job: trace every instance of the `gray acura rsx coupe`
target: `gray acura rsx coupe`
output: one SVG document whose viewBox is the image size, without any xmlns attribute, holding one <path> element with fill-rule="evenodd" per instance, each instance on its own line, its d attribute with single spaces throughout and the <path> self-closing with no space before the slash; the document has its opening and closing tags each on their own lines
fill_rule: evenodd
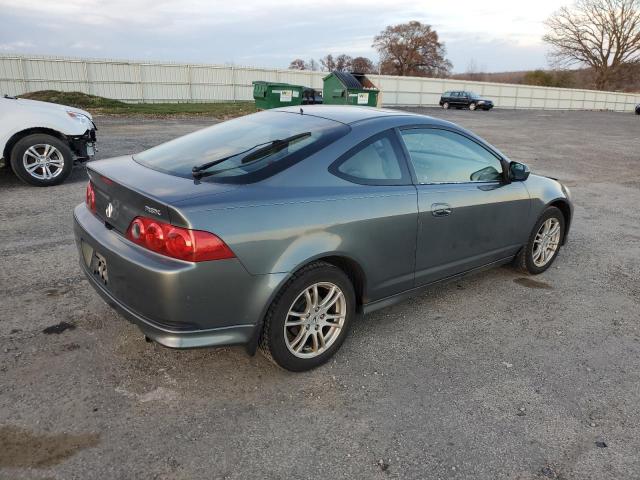
<svg viewBox="0 0 640 480">
<path fill-rule="evenodd" d="M 532 175 L 524 164 L 514 162 L 476 135 L 449 122 L 406 112 L 358 107 L 310 106 L 271 110 L 220 123 L 137 154 L 89 163 L 86 202 L 75 208 L 75 233 L 82 269 L 101 296 L 153 340 L 168 347 L 185 348 L 243 344 L 252 355 L 258 348 L 279 365 L 293 371 L 307 370 L 326 362 L 342 344 L 356 315 L 387 306 L 434 283 L 509 262 L 534 275 L 549 269 L 566 239 L 573 211 L 569 190 L 555 179 Z"/>
</svg>

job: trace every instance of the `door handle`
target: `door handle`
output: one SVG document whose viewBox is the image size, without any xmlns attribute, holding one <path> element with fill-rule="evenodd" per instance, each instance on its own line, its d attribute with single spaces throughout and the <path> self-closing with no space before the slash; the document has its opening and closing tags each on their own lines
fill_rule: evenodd
<svg viewBox="0 0 640 480">
<path fill-rule="evenodd" d="M 451 214 L 452 213 L 452 209 L 450 205 L 446 203 L 435 203 L 431 205 L 432 214 L 433 216 L 440 217 L 447 216 Z"/>
</svg>

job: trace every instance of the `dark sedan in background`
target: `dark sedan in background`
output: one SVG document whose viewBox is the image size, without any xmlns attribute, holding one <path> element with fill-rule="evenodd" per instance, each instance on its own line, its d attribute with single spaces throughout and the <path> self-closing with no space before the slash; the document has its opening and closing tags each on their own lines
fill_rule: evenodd
<svg viewBox="0 0 640 480">
<path fill-rule="evenodd" d="M 473 111 L 477 109 L 481 109 L 486 111 L 491 110 L 494 106 L 493 102 L 489 99 L 483 98 L 473 92 L 465 91 L 446 91 L 441 97 L 439 104 L 443 109 L 456 108 L 460 109 L 463 108 L 468 108 Z"/>
<path fill-rule="evenodd" d="M 326 362 L 340 347 L 356 314 L 388 306 L 434 283 L 511 261 L 524 272 L 543 273 L 554 261 L 567 236 L 572 215 L 569 190 L 556 180 L 531 174 L 524 164 L 514 162 L 479 137 L 449 122 L 415 114 L 359 107 L 309 106 L 271 110 L 224 122 L 134 155 L 89 163 L 86 202 L 75 208 L 75 233 L 82 269 L 104 299 L 141 328 L 146 336 L 168 347 L 181 348 L 243 344 L 251 354 L 260 348 L 267 357 L 288 370 L 303 371 Z M 509 295 L 495 291 L 487 284 L 487 294 Z"/>
</svg>

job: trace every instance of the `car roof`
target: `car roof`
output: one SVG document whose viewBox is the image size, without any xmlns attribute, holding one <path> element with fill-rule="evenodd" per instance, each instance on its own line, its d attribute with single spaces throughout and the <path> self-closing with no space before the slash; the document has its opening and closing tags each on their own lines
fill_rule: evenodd
<svg viewBox="0 0 640 480">
<path fill-rule="evenodd" d="M 423 117 L 425 116 L 409 112 L 387 109 L 357 106 L 325 105 L 304 105 L 300 106 L 282 107 L 271 110 L 292 113 L 300 113 L 300 109 L 305 114 L 312 115 L 340 122 L 346 124 L 350 124 L 364 120 L 375 118 L 399 116 L 408 116 Z"/>
</svg>

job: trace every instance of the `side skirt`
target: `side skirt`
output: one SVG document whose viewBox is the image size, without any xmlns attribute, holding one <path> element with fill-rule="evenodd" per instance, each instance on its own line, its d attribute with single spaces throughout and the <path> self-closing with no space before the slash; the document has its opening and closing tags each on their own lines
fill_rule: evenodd
<svg viewBox="0 0 640 480">
<path fill-rule="evenodd" d="M 498 266 L 510 263 L 516 257 L 510 256 L 470 270 L 469 270 L 417 287 L 399 293 L 392 296 L 388 297 L 365 304 L 361 308 L 362 314 L 367 314 L 372 312 L 398 303 L 408 298 L 424 292 L 428 288 L 436 285 L 448 283 L 463 277 L 491 269 Z"/>
</svg>

